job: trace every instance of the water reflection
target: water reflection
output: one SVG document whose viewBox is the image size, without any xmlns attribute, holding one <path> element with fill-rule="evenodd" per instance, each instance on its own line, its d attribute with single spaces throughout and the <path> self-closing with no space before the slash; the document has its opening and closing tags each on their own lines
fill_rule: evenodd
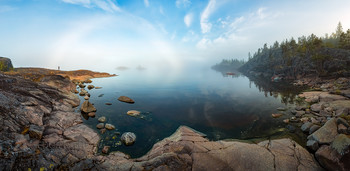
<svg viewBox="0 0 350 171">
<path fill-rule="evenodd" d="M 294 99 L 293 95 L 297 94 L 297 90 L 284 83 L 272 83 L 268 80 L 260 80 L 256 78 L 248 78 L 238 72 L 233 72 L 236 74 L 219 73 L 209 69 L 197 71 L 192 69 L 175 77 L 171 77 L 164 73 L 152 71 L 152 67 L 142 71 L 142 76 L 140 76 L 140 71 L 135 69 L 124 70 L 119 72 L 117 77 L 98 79 L 93 80 L 93 85 L 104 87 L 101 89 L 94 89 L 89 92 L 91 95 L 90 101 L 97 107 L 96 117 L 107 116 L 107 122 L 116 126 L 116 132 L 122 133 L 128 131 L 136 133 L 137 137 L 136 143 L 132 146 L 114 145 L 111 150 L 115 151 L 118 150 L 129 154 L 133 157 L 138 157 L 144 154 L 158 141 L 170 135 L 181 125 L 186 125 L 206 134 L 210 140 L 215 140 L 231 138 L 243 139 L 255 137 L 266 137 L 271 135 L 280 134 L 280 128 L 284 126 L 281 119 L 273 119 L 270 114 L 276 112 L 276 108 L 289 104 Z M 102 135 L 103 141 L 100 142 L 107 144 L 119 143 L 118 137 L 113 132 Z M 130 116 L 125 113 L 130 110 L 137 110 L 149 114 L 143 119 Z M 128 104 L 117 101 L 117 98 L 122 95 L 130 97 L 135 100 L 135 104 Z M 98 122 L 96 118 L 88 118 L 84 122 L 95 129 Z M 105 105 L 106 101 L 112 103 L 112 105 Z"/>
</svg>

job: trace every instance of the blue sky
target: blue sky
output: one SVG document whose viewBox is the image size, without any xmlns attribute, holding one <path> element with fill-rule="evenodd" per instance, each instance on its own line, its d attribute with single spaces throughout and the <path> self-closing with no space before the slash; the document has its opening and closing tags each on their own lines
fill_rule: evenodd
<svg viewBox="0 0 350 171">
<path fill-rule="evenodd" d="M 344 0 L 310 0 L 306 1 L 300 0 L 287 1 L 269 0 L 170 0 L 0 0 L 0 39 L 0 56 L 10 57 L 16 67 L 25 66 L 55 68 L 59 66 L 66 70 L 82 68 L 109 71 L 119 66 L 125 66 L 132 67 L 140 65 L 147 67 L 163 67 L 169 69 L 180 70 L 187 65 L 198 64 L 209 65 L 218 62 L 224 58 L 235 58 L 242 59 L 247 58 L 248 52 L 254 52 L 265 43 L 272 44 L 276 40 L 280 41 L 292 37 L 297 37 L 313 33 L 320 36 L 334 31 L 338 22 L 342 22 L 344 30 L 350 28 L 350 1 Z"/>
</svg>

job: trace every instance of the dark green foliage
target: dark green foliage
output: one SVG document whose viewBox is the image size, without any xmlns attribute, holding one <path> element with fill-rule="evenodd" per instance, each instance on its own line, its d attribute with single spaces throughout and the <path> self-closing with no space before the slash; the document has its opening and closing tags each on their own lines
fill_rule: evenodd
<svg viewBox="0 0 350 171">
<path fill-rule="evenodd" d="M 224 59 L 221 61 L 222 62 L 211 67 L 216 70 L 225 72 L 239 70 L 237 69 L 241 67 L 241 66 L 245 64 L 245 61 L 244 60 L 232 59 L 226 60 L 228 59 Z M 249 55 L 250 57 L 250 54 Z"/>
<path fill-rule="evenodd" d="M 272 76 L 273 75 L 281 75 L 288 79 L 296 79 L 300 77 L 311 75 L 316 76 L 350 76 L 350 28 L 345 34 L 342 30 L 341 22 L 339 23 L 335 32 L 328 36 L 328 34 L 323 38 L 317 36 L 313 34 L 307 37 L 303 36 L 298 38 L 298 42 L 293 38 L 283 41 L 280 43 L 276 41 L 273 46 L 268 48 L 266 43 L 261 50 L 260 47 L 257 52 L 251 57 L 249 57 L 249 61 L 239 69 L 243 72 L 251 71 L 261 73 Z"/>
</svg>

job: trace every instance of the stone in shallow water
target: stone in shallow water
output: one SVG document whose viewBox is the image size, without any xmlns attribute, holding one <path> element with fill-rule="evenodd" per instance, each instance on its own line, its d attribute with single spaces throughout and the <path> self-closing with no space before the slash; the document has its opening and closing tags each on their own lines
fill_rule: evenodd
<svg viewBox="0 0 350 171">
<path fill-rule="evenodd" d="M 105 127 L 106 129 L 111 130 L 115 129 L 115 126 L 111 124 L 106 124 Z"/>
<path fill-rule="evenodd" d="M 97 119 L 99 120 L 97 121 L 102 122 L 106 122 L 106 117 L 103 116 Z"/>
<path fill-rule="evenodd" d="M 135 101 L 130 98 L 126 96 L 121 96 L 117 99 L 120 101 L 128 103 L 135 103 L 133 102 Z"/>
<path fill-rule="evenodd" d="M 87 116 L 91 117 L 95 117 L 96 113 L 95 112 L 91 112 L 87 114 L 89 115 Z"/>
<path fill-rule="evenodd" d="M 126 145 L 128 146 L 134 144 L 136 140 L 136 135 L 134 133 L 130 132 L 126 132 L 124 133 L 123 133 L 121 137 L 121 141 Z"/>
<path fill-rule="evenodd" d="M 270 115 L 274 118 L 278 118 L 282 116 L 284 114 L 272 114 Z"/>
<path fill-rule="evenodd" d="M 286 111 L 287 109 L 283 107 L 278 107 L 277 110 L 280 111 Z"/>
<path fill-rule="evenodd" d="M 92 103 L 91 103 L 87 100 L 85 101 L 84 101 L 81 107 L 81 111 L 85 113 L 96 112 L 97 111 L 95 107 L 94 107 Z"/>
<path fill-rule="evenodd" d="M 127 115 L 134 116 L 139 116 L 141 112 L 136 110 L 129 110 L 127 113 Z"/>
<path fill-rule="evenodd" d="M 99 129 L 105 128 L 104 127 L 104 123 L 100 123 L 95 126 Z"/>
</svg>

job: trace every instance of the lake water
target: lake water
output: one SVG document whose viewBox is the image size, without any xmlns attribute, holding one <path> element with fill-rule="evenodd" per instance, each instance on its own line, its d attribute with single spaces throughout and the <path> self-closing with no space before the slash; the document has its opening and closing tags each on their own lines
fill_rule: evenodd
<svg viewBox="0 0 350 171">
<path fill-rule="evenodd" d="M 93 85 L 104 87 L 100 89 L 93 89 L 89 91 L 91 95 L 90 102 L 94 103 L 97 110 L 95 118 L 86 118 L 85 123 L 96 130 L 97 118 L 105 115 L 107 122 L 116 126 L 116 130 L 107 132 L 101 136 L 100 150 L 105 145 L 112 146 L 111 151 L 122 151 L 134 157 L 139 157 L 147 153 L 157 141 L 169 136 L 181 125 L 186 125 L 207 135 L 210 140 L 263 138 L 289 134 L 288 130 L 284 129 L 286 125 L 281 121 L 291 116 L 287 111 L 283 117 L 276 119 L 271 117 L 271 113 L 282 113 L 275 109 L 279 107 L 292 108 L 295 95 L 301 90 L 284 83 L 272 83 L 268 80 L 261 81 L 257 80 L 250 81 L 248 77 L 242 75 L 228 76 L 210 69 L 193 69 L 185 72 L 177 73 L 159 72 L 148 69 L 142 70 L 131 69 L 122 71 L 116 71 L 117 77 L 93 79 Z M 115 132 L 133 132 L 138 136 L 135 144 L 131 146 L 120 145 L 120 136 Z M 134 104 L 123 103 L 117 100 L 119 96 L 127 96 L 135 100 Z M 133 117 L 126 114 L 128 110 L 138 110 L 142 112 L 142 117 Z M 107 101 L 113 105 L 106 105 Z M 81 96 L 81 102 L 85 101 Z"/>
</svg>

